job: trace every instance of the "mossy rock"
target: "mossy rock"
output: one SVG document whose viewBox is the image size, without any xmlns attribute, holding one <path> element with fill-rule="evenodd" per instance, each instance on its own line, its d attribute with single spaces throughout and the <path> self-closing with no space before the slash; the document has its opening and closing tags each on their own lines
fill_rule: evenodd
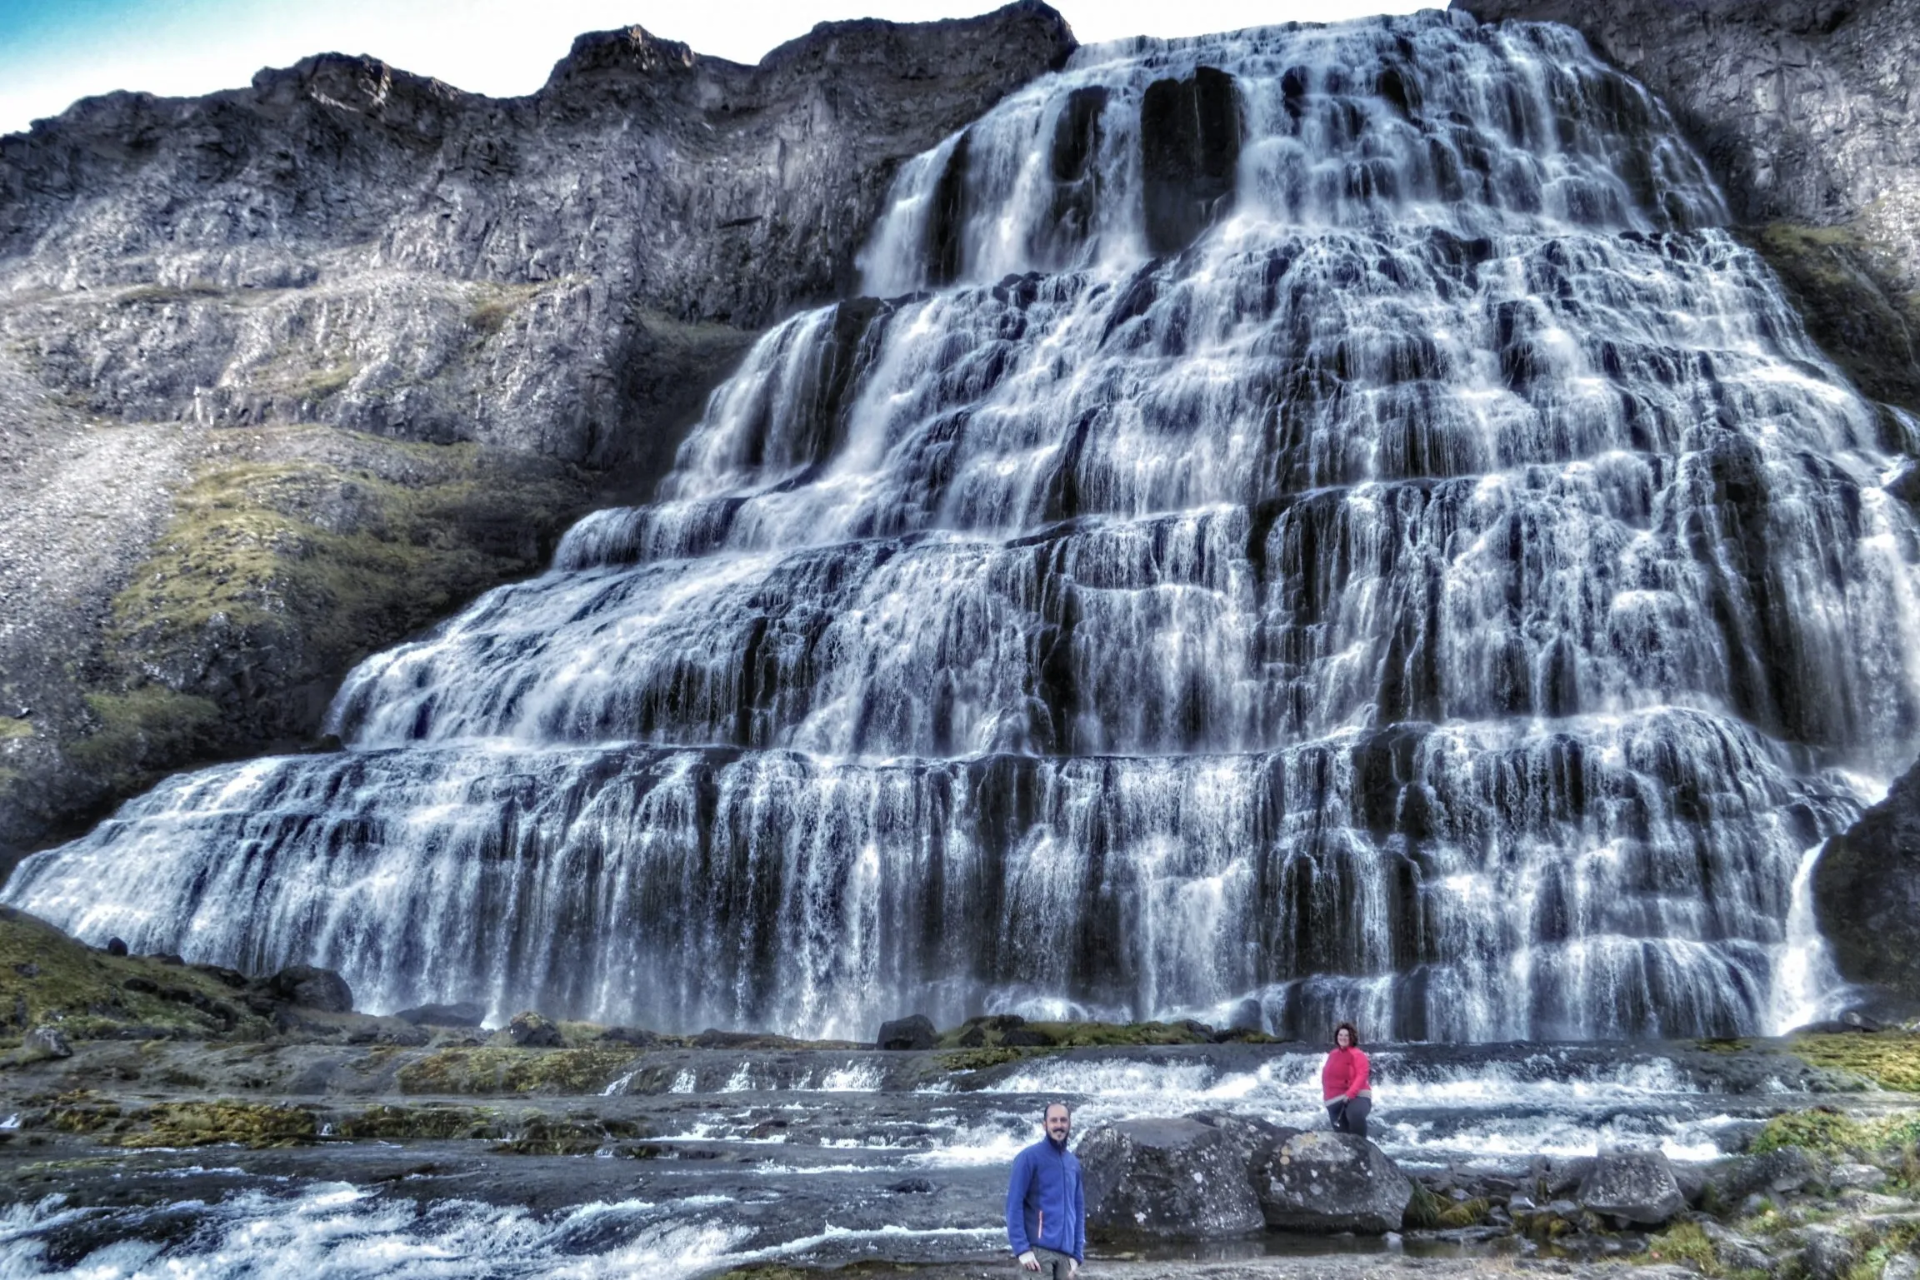
<svg viewBox="0 0 1920 1280">
<path fill-rule="evenodd" d="M 1809 1034 L 1796 1037 L 1791 1041 L 1791 1051 L 1811 1066 L 1842 1071 L 1876 1084 L 1883 1089 L 1920 1094 L 1920 1034 L 1885 1032 L 1877 1033 L 1843 1032 L 1831 1034 Z"/>
<path fill-rule="evenodd" d="M 13 908 L 0 906 L 0 1034 L 10 1046 L 30 1027 L 43 1024 L 57 1026 L 70 1041 L 132 1035 L 202 1039 L 217 1036 L 253 1039 L 270 1034 L 271 1027 L 240 1004 L 232 988 L 208 971 L 140 956 L 112 956 L 89 947 L 46 922 Z"/>
<path fill-rule="evenodd" d="M 488 1046 L 442 1050 L 401 1067 L 395 1076 L 401 1092 L 408 1094 L 480 1094 L 529 1093 L 564 1095 L 597 1094 L 634 1062 L 633 1051 L 622 1048 L 529 1049 Z"/>
<path fill-rule="evenodd" d="M 176 1148 L 239 1143 L 257 1149 L 311 1144 L 318 1138 L 319 1126 L 312 1108 L 220 1100 L 158 1103 L 133 1117 L 134 1131 L 118 1136 L 117 1145 L 135 1148 L 159 1147 Z"/>
<path fill-rule="evenodd" d="M 358 1114 L 335 1123 L 333 1133 L 340 1138 L 354 1140 L 377 1139 L 383 1140 L 479 1138 L 486 1136 L 493 1122 L 492 1114 L 480 1108 L 427 1105 L 420 1107 L 377 1105 L 368 1107 Z"/>
<path fill-rule="evenodd" d="M 1825 226 L 1778 222 L 1751 228 L 1742 234 L 1781 278 L 1806 323 L 1809 334 L 1870 398 L 1894 403 L 1920 413 L 1920 356 L 1910 335 L 1920 331 L 1920 299 L 1899 293 L 1889 282 L 1898 274 L 1885 246 L 1854 222 Z"/>
</svg>

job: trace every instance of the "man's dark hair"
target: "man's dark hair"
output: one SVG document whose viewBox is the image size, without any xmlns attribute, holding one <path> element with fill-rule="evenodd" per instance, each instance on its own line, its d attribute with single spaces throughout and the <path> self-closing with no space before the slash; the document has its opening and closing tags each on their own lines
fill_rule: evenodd
<svg viewBox="0 0 1920 1280">
<path fill-rule="evenodd" d="M 1350 1022 L 1342 1021 L 1335 1027 L 1333 1039 L 1337 1047 L 1339 1043 L 1339 1032 L 1344 1029 L 1350 1034 L 1348 1043 L 1350 1047 L 1358 1047 L 1359 1039 L 1356 1027 Z"/>
<path fill-rule="evenodd" d="M 1043 1122 L 1045 1121 L 1054 1107 L 1059 1107 L 1066 1112 L 1071 1119 L 1072 1109 L 1069 1103 L 1063 1100 L 1053 1100 L 1046 1103 L 1043 1107 Z"/>
</svg>

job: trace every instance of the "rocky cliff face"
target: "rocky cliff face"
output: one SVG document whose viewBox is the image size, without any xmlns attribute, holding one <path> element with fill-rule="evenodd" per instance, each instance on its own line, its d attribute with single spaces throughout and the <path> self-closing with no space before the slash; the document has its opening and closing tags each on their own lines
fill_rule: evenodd
<svg viewBox="0 0 1920 1280">
<path fill-rule="evenodd" d="M 1906 1018 L 1920 1012 L 1920 767 L 1898 779 L 1882 802 L 1867 811 L 1853 828 L 1829 841 L 1815 869 L 1813 888 L 1818 920 L 1844 978 L 1875 991 L 1869 1000 L 1881 1012 Z"/>
<path fill-rule="evenodd" d="M 1920 3 L 1911 0 L 1614 0 L 1453 0 L 1483 21 L 1517 19 L 1563 22 L 1580 29 L 1597 51 L 1660 93 L 1723 181 L 1736 217 L 1796 293 L 1816 337 L 1869 395 L 1920 413 L 1920 82 L 1910 72 L 1920 54 Z"/>
<path fill-rule="evenodd" d="M 583 35 L 537 95 L 493 101 L 362 58 L 325 55 L 258 75 L 250 88 L 184 101 L 109 94 L 0 141 L 0 865 L 169 768 L 213 755 L 253 752 L 308 737 L 343 670 L 496 582 L 535 571 L 568 521 L 604 494 L 646 488 L 709 388 L 760 326 L 850 285 L 854 255 L 897 167 L 1071 52 L 1071 31 L 1047 6 L 1027 0 L 978 19 L 906 26 L 871 21 L 825 24 L 750 68 L 704 57 L 638 29 Z"/>
</svg>

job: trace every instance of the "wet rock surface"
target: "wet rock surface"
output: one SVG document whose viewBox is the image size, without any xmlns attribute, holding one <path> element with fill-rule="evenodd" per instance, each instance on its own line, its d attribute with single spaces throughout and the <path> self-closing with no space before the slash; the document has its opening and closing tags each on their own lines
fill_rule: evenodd
<svg viewBox="0 0 1920 1280">
<path fill-rule="evenodd" d="M 1571 0 L 1454 0 L 1483 21 L 1511 19 L 1564 22 L 1582 31 L 1599 52 L 1663 97 L 1725 185 L 1737 219 L 1748 226 L 1755 244 L 1794 290 L 1816 338 L 1869 395 L 1920 412 L 1920 100 L 1907 87 L 1908 71 L 1920 49 L 1920 7 L 1911 0 L 1710 0 L 1682 5 L 1650 0 L 1594 5 Z"/>
<path fill-rule="evenodd" d="M 1820 926 L 1842 975 L 1853 982 L 1881 989 L 1900 1003 L 1899 1013 L 1920 1010 L 1920 765 L 1896 780 L 1883 801 L 1869 809 L 1852 828 L 1828 841 L 1815 867 L 1812 892 Z"/>
<path fill-rule="evenodd" d="M 1300 1133 L 1283 1141 L 1263 1165 L 1257 1182 L 1259 1202 L 1269 1228 L 1328 1234 L 1351 1232 L 1379 1234 L 1399 1229 L 1413 1192 L 1406 1175 L 1371 1142 L 1353 1135 L 1319 1130 Z"/>
<path fill-rule="evenodd" d="M 1485 1266 L 1539 1266 L 1570 1275 L 1628 1257 L 1654 1275 L 1670 1259 L 1700 1257 L 1730 1269 L 1755 1256 L 1810 1268 L 1884 1249 L 1876 1263 L 1899 1257 L 1917 1206 L 1900 1161 L 1920 1118 L 1897 1093 L 1789 1093 L 1791 1047 L 1374 1047 L 1400 1084 L 1375 1113 L 1418 1141 L 1385 1138 L 1389 1151 L 1295 1124 L 1316 1122 L 1316 1048 L 1265 1043 L 888 1051 L 777 1040 L 696 1048 L 701 1038 L 567 1024 L 568 1049 L 517 1046 L 509 1030 L 425 1029 L 390 1018 L 310 1012 L 294 1027 L 250 1023 L 249 1039 L 141 1043 L 76 1039 L 72 1057 L 0 1069 L 0 1203 L 12 1203 L 42 1269 L 75 1269 L 99 1249 L 159 1241 L 182 1266 L 222 1243 L 325 1224 L 318 1250 L 465 1257 L 476 1239 L 502 1242 L 488 1265 L 551 1267 L 614 1250 L 658 1251 L 693 1235 L 715 1242 L 714 1267 L 770 1249 L 806 1268 L 876 1260 L 930 1270 L 1007 1267 L 1000 1224 L 1008 1154 L 1033 1137 L 1043 1101 L 1071 1101 L 1091 1208 L 1112 1198 L 1095 1183 L 1130 1178 L 1151 1213 L 1196 1197 L 1213 1202 L 1279 1153 L 1335 1144 L 1347 1164 L 1390 1160 L 1407 1196 L 1391 1237 L 1343 1239 L 1293 1228 L 1201 1240 L 1181 1223 L 1092 1232 L 1094 1266 L 1114 1274 L 1152 1274 L 1158 1258 L 1219 1275 L 1482 1274 Z M 1628 1127 L 1698 1146 L 1720 1134 L 1728 1155 L 1675 1167 L 1690 1202 L 1667 1228 L 1627 1227 L 1579 1202 L 1605 1158 L 1484 1153 Z M 1884 1174 L 1883 1191 L 1828 1194 L 1829 1180 L 1800 1180 L 1798 1171 L 1856 1166 Z M 1692 1064 L 1736 1054 L 1751 1060 L 1752 1091 L 1720 1091 Z M 137 955 L 113 961 L 216 983 L 221 975 Z M 1746 1185 L 1766 1188 L 1751 1210 L 1726 1198 Z M 1208 1102 L 1178 1118 L 1153 1112 L 1181 1099 Z M 425 1043 L 376 1039 L 382 1027 L 418 1034 Z M 51 1189 L 65 1195 L 62 1211 L 38 1209 Z"/>
<path fill-rule="evenodd" d="M 1603 1150 L 1581 1183 L 1577 1202 L 1588 1211 L 1638 1225 L 1660 1225 L 1672 1219 L 1685 1202 L 1668 1159 L 1660 1150 Z"/>
<path fill-rule="evenodd" d="M 1218 1127 L 1190 1118 L 1164 1118 L 1129 1121 L 1097 1128 L 1083 1136 L 1077 1148 L 1084 1172 L 1088 1231 L 1187 1238 L 1245 1235 L 1264 1226 L 1260 1202 L 1247 1175 L 1247 1153 Z"/>
<path fill-rule="evenodd" d="M 646 492 L 711 387 L 761 327 L 796 307 L 847 291 L 855 252 L 897 166 L 1064 57 L 1074 42 L 1063 21 L 1043 4 L 1021 3 L 980 19 L 909 26 L 870 21 L 827 24 L 749 68 L 706 57 L 636 28 L 584 35 L 534 96 L 492 100 L 367 59 L 325 55 L 259 74 L 250 87 L 187 100 L 123 93 L 91 99 L 0 143 L 0 868 L 182 764 L 310 744 L 337 680 L 354 661 L 433 622 L 488 587 L 538 570 L 561 530 L 591 504 Z"/>
</svg>

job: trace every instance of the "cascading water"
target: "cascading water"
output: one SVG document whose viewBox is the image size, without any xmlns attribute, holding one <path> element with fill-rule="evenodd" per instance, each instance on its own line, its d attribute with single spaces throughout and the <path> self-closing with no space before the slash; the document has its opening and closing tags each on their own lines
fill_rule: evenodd
<svg viewBox="0 0 1920 1280">
<path fill-rule="evenodd" d="M 711 1024 L 860 1037 L 900 1011 L 1252 1016 L 1285 1035 L 1353 1016 L 1380 1039 L 1749 1033 L 1806 998 L 1807 944 L 1786 927 L 1804 851 L 1858 813 L 1839 766 L 1885 777 L 1912 752 L 1917 708 L 1914 517 L 1879 485 L 1902 447 L 1814 349 L 1766 268 L 1724 230 L 1722 201 L 1658 104 L 1563 29 L 1428 15 L 1091 48 L 902 171 L 863 261 L 868 297 L 799 316 L 767 334 L 709 405 L 656 504 L 584 519 L 543 578 L 494 591 L 430 636 L 363 663 L 334 705 L 343 753 L 257 761 L 173 778 L 82 840 L 23 863 L 5 899 L 82 935 L 260 970 L 299 959 L 342 969 L 367 1007 L 454 1000 L 687 1030 Z"/>
</svg>

